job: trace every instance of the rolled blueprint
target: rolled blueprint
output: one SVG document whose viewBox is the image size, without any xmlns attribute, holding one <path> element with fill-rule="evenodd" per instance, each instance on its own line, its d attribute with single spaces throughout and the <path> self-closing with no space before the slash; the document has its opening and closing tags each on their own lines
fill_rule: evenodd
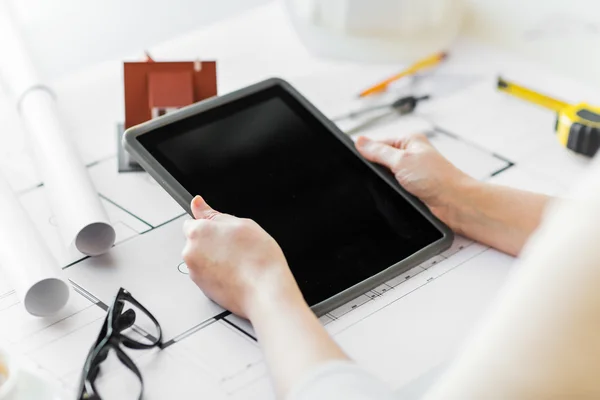
<svg viewBox="0 0 600 400">
<path fill-rule="evenodd" d="M 5 273 L 27 311 L 34 316 L 47 316 L 56 313 L 66 305 L 69 297 L 69 285 L 59 276 L 61 269 L 28 215 L 15 196 L 4 177 L 0 175 L 0 267 Z"/>
<path fill-rule="evenodd" d="M 35 157 L 43 179 L 53 212 L 56 216 L 61 235 L 65 239 L 68 246 L 74 245 L 81 252 L 88 255 L 99 255 L 109 250 L 115 242 L 115 232 L 108 219 L 86 169 L 79 157 L 73 144 L 65 134 L 58 114 L 53 96 L 48 91 L 41 89 L 32 89 L 21 99 L 20 112 L 34 149 Z"/>
<path fill-rule="evenodd" d="M 37 166 L 45 185 L 51 208 L 56 217 L 60 233 L 67 247 L 75 246 L 79 251 L 87 255 L 99 255 L 109 250 L 114 243 L 116 235 L 83 163 L 60 118 L 56 104 L 56 99 L 49 88 L 42 83 L 14 24 L 5 1 L 0 0 L 0 77 L 14 95 L 18 104 L 18 108 L 35 154 Z"/>
</svg>

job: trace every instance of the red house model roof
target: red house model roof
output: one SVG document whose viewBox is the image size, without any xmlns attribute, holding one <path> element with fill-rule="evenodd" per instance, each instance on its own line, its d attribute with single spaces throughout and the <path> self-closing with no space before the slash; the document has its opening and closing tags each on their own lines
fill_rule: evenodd
<svg viewBox="0 0 600 400">
<path fill-rule="evenodd" d="M 217 96 L 216 62 L 155 62 L 130 62 L 124 63 L 125 126 L 126 129 L 149 120 L 153 118 L 153 110 L 160 109 L 166 110 L 183 107 L 207 98 Z"/>
</svg>

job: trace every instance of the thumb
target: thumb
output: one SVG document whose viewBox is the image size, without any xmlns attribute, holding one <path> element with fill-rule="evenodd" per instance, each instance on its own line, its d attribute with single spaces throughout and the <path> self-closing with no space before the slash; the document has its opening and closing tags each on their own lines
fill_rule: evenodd
<svg viewBox="0 0 600 400">
<path fill-rule="evenodd" d="M 195 196 L 191 202 L 191 210 L 194 217 L 196 219 L 212 220 L 221 214 L 217 211 L 211 208 L 205 201 L 201 196 Z"/>
<path fill-rule="evenodd" d="M 385 166 L 393 171 L 397 168 L 402 158 L 404 151 L 396 148 L 385 143 L 372 140 L 365 137 L 359 137 L 356 143 L 356 147 L 360 154 L 368 160 Z"/>
</svg>

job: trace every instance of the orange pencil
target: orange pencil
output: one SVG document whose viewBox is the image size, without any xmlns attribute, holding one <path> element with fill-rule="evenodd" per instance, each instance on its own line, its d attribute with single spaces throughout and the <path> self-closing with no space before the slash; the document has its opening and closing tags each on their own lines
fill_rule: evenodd
<svg viewBox="0 0 600 400">
<path fill-rule="evenodd" d="M 447 57 L 447 52 L 442 52 L 428 57 L 417 62 L 405 70 L 393 76 L 388 78 L 377 84 L 365 90 L 359 94 L 359 97 L 365 97 L 375 93 L 380 92 L 386 89 L 388 85 L 402 78 L 407 76 L 412 75 L 424 69 L 437 65 Z"/>
</svg>

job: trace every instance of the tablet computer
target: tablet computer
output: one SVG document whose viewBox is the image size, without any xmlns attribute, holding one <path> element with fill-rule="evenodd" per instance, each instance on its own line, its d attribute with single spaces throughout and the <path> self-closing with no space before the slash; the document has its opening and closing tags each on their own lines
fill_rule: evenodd
<svg viewBox="0 0 600 400">
<path fill-rule="evenodd" d="M 279 243 L 306 300 L 316 314 L 321 315 L 381 284 L 449 247 L 453 239 L 452 231 L 432 215 L 422 203 L 402 189 L 388 170 L 367 161 L 355 150 L 353 142 L 287 82 L 274 78 L 223 96 L 203 101 L 129 129 L 124 135 L 123 144 L 145 170 L 189 213 L 192 196 L 201 195 L 215 210 L 255 220 Z"/>
</svg>

